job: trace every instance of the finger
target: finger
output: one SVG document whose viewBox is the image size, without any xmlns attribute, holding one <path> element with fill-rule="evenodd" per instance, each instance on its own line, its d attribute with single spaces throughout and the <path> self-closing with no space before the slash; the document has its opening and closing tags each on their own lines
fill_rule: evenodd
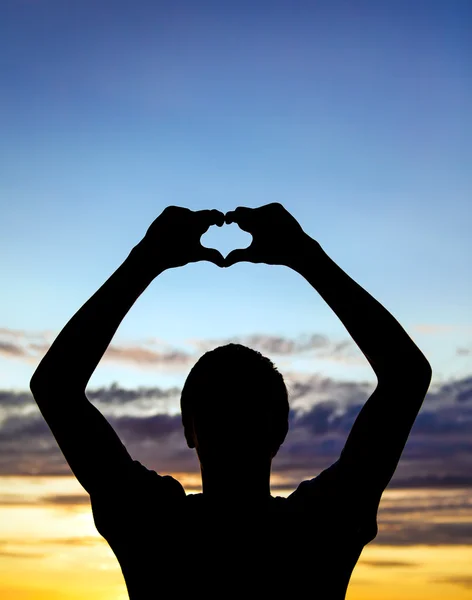
<svg viewBox="0 0 472 600">
<path fill-rule="evenodd" d="M 212 210 L 206 210 L 196 211 L 197 216 L 201 224 L 208 229 L 211 225 L 216 225 L 220 227 L 224 224 L 225 220 L 225 216 L 223 212 L 214 209 Z"/>
<path fill-rule="evenodd" d="M 225 223 L 228 224 L 235 223 L 242 229 L 246 231 L 250 231 L 246 228 L 249 226 L 250 228 L 251 217 L 254 209 L 246 207 L 237 207 L 234 211 L 230 211 L 225 214 Z"/>
<path fill-rule="evenodd" d="M 224 260 L 225 267 L 229 267 L 239 262 L 256 262 L 254 255 L 248 247 L 244 249 L 237 249 L 232 251 L 228 254 Z"/>
<path fill-rule="evenodd" d="M 202 247 L 202 250 L 199 254 L 198 260 L 201 261 L 203 260 L 211 262 L 220 267 L 225 267 L 225 260 L 221 253 L 218 250 L 209 248 Z"/>
</svg>

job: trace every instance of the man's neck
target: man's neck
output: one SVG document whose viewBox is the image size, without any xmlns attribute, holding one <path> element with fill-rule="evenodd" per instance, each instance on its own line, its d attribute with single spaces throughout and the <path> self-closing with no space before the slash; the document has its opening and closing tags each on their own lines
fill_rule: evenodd
<svg viewBox="0 0 472 600">
<path fill-rule="evenodd" d="M 204 496 L 219 501 L 227 501 L 231 499 L 242 502 L 246 500 L 250 503 L 267 500 L 270 496 L 270 463 L 255 471 L 253 464 L 249 469 L 240 464 L 233 468 L 227 464 L 225 468 L 211 469 L 201 467 L 202 481 L 202 487 Z"/>
</svg>

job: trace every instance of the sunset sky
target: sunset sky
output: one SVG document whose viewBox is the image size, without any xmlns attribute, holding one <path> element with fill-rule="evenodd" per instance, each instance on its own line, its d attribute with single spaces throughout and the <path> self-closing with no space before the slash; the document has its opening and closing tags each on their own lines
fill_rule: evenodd
<svg viewBox="0 0 472 600">
<path fill-rule="evenodd" d="M 393 479 L 380 504 L 378 537 L 366 547 L 352 577 L 347 600 L 461 600 L 472 599 L 472 291 L 471 265 L 472 55 L 472 5 L 466 0 L 251 0 L 134 0 L 3 0 L 0 9 L 0 249 L 3 291 L 0 297 L 0 596 L 5 600 L 126 600 L 126 589 L 116 558 L 94 526 L 88 497 L 71 472 L 29 392 L 29 381 L 37 364 L 65 323 L 118 267 L 166 205 L 226 210 L 280 201 L 327 253 L 396 317 L 431 362 L 434 380 Z M 243 343 L 270 357 L 287 379 L 293 413 L 290 433 L 273 465 L 272 494 L 287 495 L 304 479 L 312 478 L 337 459 L 356 416 L 376 385 L 373 371 L 338 319 L 303 278 L 285 267 L 241 263 L 224 270 L 204 262 L 165 272 L 153 282 L 126 317 L 89 384 L 87 397 L 105 414 L 133 456 L 149 468 L 178 477 L 188 492 L 200 491 L 197 457 L 186 447 L 179 415 L 180 389 L 190 368 L 204 351 L 231 341 Z M 201 243 L 227 252 L 249 244 L 251 237 L 233 225 L 208 231 Z M 243 487 L 235 474 L 234 489 Z"/>
</svg>

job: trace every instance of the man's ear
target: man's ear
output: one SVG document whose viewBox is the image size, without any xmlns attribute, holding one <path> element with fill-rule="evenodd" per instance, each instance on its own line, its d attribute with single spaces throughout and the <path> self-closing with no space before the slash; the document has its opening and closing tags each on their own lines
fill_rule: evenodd
<svg viewBox="0 0 472 600">
<path fill-rule="evenodd" d="M 274 458 L 278 452 L 285 439 L 289 429 L 289 424 L 288 420 L 283 423 L 283 424 L 278 432 L 277 441 L 272 447 L 271 458 Z"/>
<path fill-rule="evenodd" d="M 195 440 L 195 434 L 194 430 L 193 421 L 186 419 L 183 418 L 182 421 L 184 428 L 184 433 L 187 443 L 188 447 L 192 449 L 196 447 Z"/>
<path fill-rule="evenodd" d="M 189 434 L 187 430 L 184 430 L 185 436 L 187 443 L 188 447 L 192 449 L 195 448 L 195 442 L 193 436 L 194 435 Z"/>
</svg>

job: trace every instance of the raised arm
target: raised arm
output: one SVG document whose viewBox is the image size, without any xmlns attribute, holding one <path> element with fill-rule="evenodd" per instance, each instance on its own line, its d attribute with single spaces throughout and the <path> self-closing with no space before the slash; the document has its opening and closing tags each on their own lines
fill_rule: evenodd
<svg viewBox="0 0 472 600">
<path fill-rule="evenodd" d="M 112 480 L 133 461 L 111 426 L 96 408 L 86 399 L 85 390 L 88 382 L 123 319 L 133 304 L 154 278 L 167 269 L 206 259 L 222 267 L 224 258 L 217 250 L 201 247 L 200 238 L 212 224 L 223 225 L 224 215 L 218 211 L 194 211 L 178 207 L 168 207 L 151 225 L 142 241 L 135 246 L 123 263 L 69 321 L 52 345 L 34 373 L 30 383 L 31 390 L 41 412 L 47 422 L 74 474 L 89 493 Z"/>
<path fill-rule="evenodd" d="M 303 276 L 319 293 L 340 319 L 373 368 L 378 380 L 377 388 L 362 409 L 354 424 L 337 465 L 337 470 L 371 497 L 380 496 L 393 475 L 413 424 L 427 392 L 431 378 L 431 367 L 424 356 L 395 318 L 376 300 L 328 257 L 319 244 L 304 232 L 296 220 L 279 204 L 271 204 L 256 209 L 240 208 L 226 215 L 226 222 L 235 222 L 254 236 L 250 248 L 235 251 L 226 258 L 227 265 L 243 260 L 288 266 Z"/>
<path fill-rule="evenodd" d="M 372 367 L 377 377 L 377 387 L 360 412 L 352 428 L 338 463 L 355 485 L 363 486 L 368 492 L 380 497 L 394 473 L 417 415 L 421 407 L 431 381 L 432 370 L 426 358 L 394 317 L 365 290 L 345 273 L 322 249 L 317 242 L 307 244 L 306 253 L 295 262 L 294 267 L 319 293 L 340 319 Z"/>
</svg>

